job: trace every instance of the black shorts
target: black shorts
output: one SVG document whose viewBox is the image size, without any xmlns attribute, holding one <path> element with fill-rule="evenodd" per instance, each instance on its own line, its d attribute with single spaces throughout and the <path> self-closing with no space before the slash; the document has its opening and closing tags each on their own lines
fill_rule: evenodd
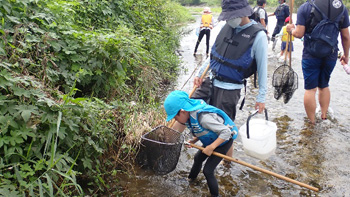
<svg viewBox="0 0 350 197">
<path fill-rule="evenodd" d="M 224 111 L 232 120 L 233 121 L 235 120 L 236 112 L 236 107 L 238 102 L 240 98 L 241 89 L 232 90 L 228 90 L 213 86 L 211 81 L 209 77 L 207 77 L 199 88 L 197 88 L 191 98 L 196 99 L 202 99 L 207 102 L 207 103 L 216 107 Z"/>
</svg>

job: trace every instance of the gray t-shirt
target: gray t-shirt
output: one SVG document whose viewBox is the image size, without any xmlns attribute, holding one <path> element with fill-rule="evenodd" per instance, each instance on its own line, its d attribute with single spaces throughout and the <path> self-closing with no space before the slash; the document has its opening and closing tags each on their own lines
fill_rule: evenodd
<svg viewBox="0 0 350 197">
<path fill-rule="evenodd" d="M 200 125 L 204 128 L 210 130 L 214 132 L 218 135 L 218 137 L 225 140 L 229 140 L 231 137 L 232 132 L 228 126 L 224 125 L 224 119 L 219 115 L 215 113 L 210 113 L 202 112 L 204 113 L 200 113 L 198 119 Z M 194 115 L 198 112 L 194 111 L 189 113 L 192 115 L 193 114 Z"/>
</svg>

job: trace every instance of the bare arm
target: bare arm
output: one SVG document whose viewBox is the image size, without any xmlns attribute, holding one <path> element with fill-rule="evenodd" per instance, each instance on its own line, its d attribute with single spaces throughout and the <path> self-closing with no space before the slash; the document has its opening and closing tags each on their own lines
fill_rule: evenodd
<svg viewBox="0 0 350 197">
<path fill-rule="evenodd" d="M 305 26 L 299 25 L 296 26 L 296 28 L 294 24 L 288 24 L 287 27 L 287 32 L 293 33 L 292 34 L 293 36 L 297 38 L 302 38 L 304 36 L 305 32 Z"/>
<path fill-rule="evenodd" d="M 266 28 L 265 19 L 260 19 L 260 23 Z"/>
<path fill-rule="evenodd" d="M 350 40 L 349 29 L 347 28 L 342 28 L 340 32 L 341 36 L 343 51 L 343 55 L 340 59 L 342 65 L 348 64 L 349 58 L 349 54 Z"/>
</svg>

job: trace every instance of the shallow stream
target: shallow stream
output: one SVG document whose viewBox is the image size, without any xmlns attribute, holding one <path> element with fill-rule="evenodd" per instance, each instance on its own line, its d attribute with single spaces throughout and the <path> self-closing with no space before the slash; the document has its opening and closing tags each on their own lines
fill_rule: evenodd
<svg viewBox="0 0 350 197">
<path fill-rule="evenodd" d="M 221 196 L 350 196 L 350 161 L 349 157 L 350 149 L 350 125 L 349 94 L 350 76 L 345 73 L 339 61 L 334 70 L 330 81 L 331 99 L 330 107 L 333 112 L 326 121 L 319 120 L 315 127 L 311 127 L 307 122 L 303 104 L 304 85 L 301 67 L 301 57 L 303 45 L 301 39 L 294 39 L 294 51 L 292 55 L 292 67 L 298 75 L 299 88 L 295 92 L 289 103 L 284 104 L 282 99 L 276 100 L 273 95 L 273 88 L 271 84 L 273 72 L 281 63 L 278 59 L 279 54 L 280 42 L 277 42 L 276 51 L 272 51 L 272 43 L 269 44 L 268 75 L 268 92 L 266 102 L 266 108 L 268 109 L 269 119 L 277 124 L 277 147 L 274 155 L 263 161 L 254 158 L 246 155 L 243 150 L 242 143 L 239 139 L 234 142 L 234 153 L 233 157 L 251 164 L 310 185 L 319 188 L 319 193 L 310 190 L 238 164 L 233 163 L 231 169 L 219 164 L 216 173 L 219 184 L 219 188 Z M 146 170 L 136 168 L 136 176 L 122 177 L 121 184 L 124 190 L 123 196 L 210 196 L 204 175 L 200 173 L 197 181 L 191 184 L 186 180 L 193 161 L 193 155 L 198 150 L 183 147 L 179 161 L 175 170 L 168 174 L 160 176 Z M 197 38 L 195 30 L 199 23 L 200 16 L 196 16 L 197 22 L 189 25 L 185 28 L 189 33 L 183 37 L 180 48 L 178 52 L 183 61 L 177 84 L 175 88 L 190 92 L 193 86 L 193 75 L 205 59 L 205 37 L 201 42 L 198 51 L 198 55 L 194 57 L 193 52 Z M 238 111 L 235 122 L 238 128 L 245 123 L 250 113 L 254 111 L 255 99 L 258 89 L 253 88 L 251 81 L 248 85 L 245 105 L 242 111 Z M 212 30 L 210 43 L 212 47 L 220 28 L 220 24 Z M 272 33 L 276 20 L 270 16 L 268 30 Z M 191 136 L 185 132 L 186 140 Z M 265 118 L 262 114 L 255 118 Z"/>
</svg>

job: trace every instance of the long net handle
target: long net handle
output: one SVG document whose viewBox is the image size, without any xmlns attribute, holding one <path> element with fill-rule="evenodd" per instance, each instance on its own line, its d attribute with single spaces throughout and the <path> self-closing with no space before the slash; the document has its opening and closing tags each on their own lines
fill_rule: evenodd
<svg viewBox="0 0 350 197">
<path fill-rule="evenodd" d="M 290 33 L 288 33 L 288 39 L 290 43 L 289 58 L 289 65 L 292 66 L 292 34 Z M 292 24 L 293 23 L 292 18 L 293 12 L 294 0 L 290 0 L 290 17 L 289 24 Z"/>
<path fill-rule="evenodd" d="M 284 176 L 267 170 L 239 160 L 222 154 L 214 151 L 212 154 L 219 157 L 226 159 L 245 166 L 261 172 L 271 175 L 283 180 L 290 182 L 314 191 L 318 192 L 319 190 L 318 188 L 311 186 L 301 182 L 295 180 Z M 198 149 L 203 151 L 204 149 L 203 147 L 193 144 L 188 143 L 190 146 Z"/>
<path fill-rule="evenodd" d="M 202 74 L 200 78 L 201 82 L 203 80 L 206 75 L 206 74 L 208 71 L 210 67 L 210 62 Z M 198 87 L 196 84 L 190 93 L 189 96 L 190 98 L 194 93 L 195 91 Z M 170 122 L 168 127 L 171 128 L 172 128 L 175 123 L 175 119 L 172 119 Z"/>
<path fill-rule="evenodd" d="M 210 67 L 210 62 L 202 74 L 200 78 L 201 81 L 203 81 L 203 80 L 206 75 L 206 74 L 208 71 Z M 189 96 L 190 98 L 194 93 L 195 91 L 198 87 L 196 84 L 190 93 Z"/>
<path fill-rule="evenodd" d="M 290 36 L 290 35 L 288 32 L 288 36 L 286 44 L 285 52 L 284 57 L 285 55 L 284 60 L 285 65 L 286 63 L 287 59 L 287 55 L 289 58 L 289 50 L 288 50 L 290 39 L 289 40 Z"/>
</svg>

